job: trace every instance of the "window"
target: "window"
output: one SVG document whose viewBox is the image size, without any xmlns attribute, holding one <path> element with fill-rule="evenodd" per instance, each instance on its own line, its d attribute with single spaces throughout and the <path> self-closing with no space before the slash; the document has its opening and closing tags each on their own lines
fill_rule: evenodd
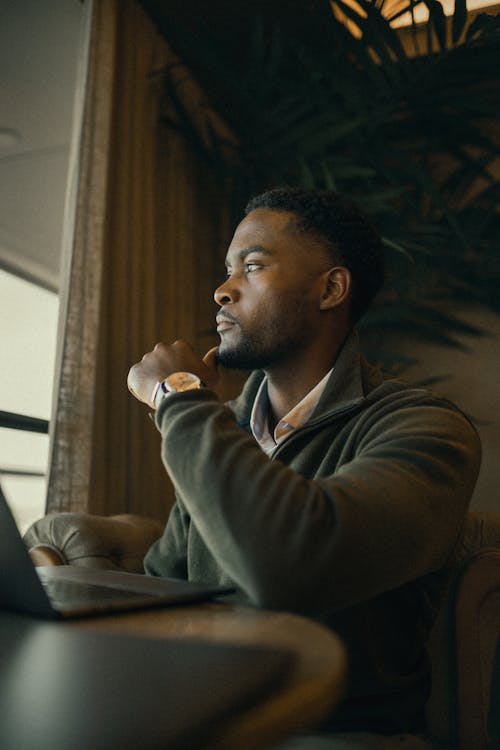
<svg viewBox="0 0 500 750">
<path fill-rule="evenodd" d="M 2 366 L 0 370 L 0 410 L 50 420 L 53 375 L 54 371 L 58 308 L 58 298 L 56 294 L 6 272 L 0 269 L 0 339 L 2 343 Z M 45 510 L 46 478 L 49 444 L 48 435 L 2 427 L 0 431 L 0 469 L 2 485 L 22 532 L 33 521 L 42 516 Z"/>
<path fill-rule="evenodd" d="M 50 421 L 59 303 L 60 265 L 64 220 L 68 231 L 71 206 L 68 199 L 75 184 L 79 136 L 81 128 L 87 53 L 92 3 L 79 0 L 26 0 L 22 3 L 3 3 L 0 30 L 0 67 L 2 74 L 0 93 L 0 331 L 1 351 L 0 382 L 0 411 Z M 49 443 L 48 434 L 4 427 L 9 417 L 0 428 L 0 481 L 21 531 L 45 512 Z"/>
</svg>

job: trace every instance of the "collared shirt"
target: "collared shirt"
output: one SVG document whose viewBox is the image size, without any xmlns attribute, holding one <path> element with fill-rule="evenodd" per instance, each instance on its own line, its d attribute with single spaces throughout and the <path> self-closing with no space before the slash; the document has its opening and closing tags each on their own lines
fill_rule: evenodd
<svg viewBox="0 0 500 750">
<path fill-rule="evenodd" d="M 256 395 L 251 414 L 250 425 L 253 434 L 263 451 L 268 454 L 294 430 L 303 425 L 308 419 L 317 405 L 332 372 L 333 367 L 301 401 L 288 412 L 277 424 L 272 435 L 268 426 L 269 401 L 266 376 L 262 382 Z"/>
</svg>

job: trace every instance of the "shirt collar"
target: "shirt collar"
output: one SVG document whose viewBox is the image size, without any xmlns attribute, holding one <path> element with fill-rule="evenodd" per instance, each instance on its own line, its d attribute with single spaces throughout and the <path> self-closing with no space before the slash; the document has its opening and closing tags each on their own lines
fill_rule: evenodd
<svg viewBox="0 0 500 750">
<path fill-rule="evenodd" d="M 312 390 L 280 420 L 271 435 L 268 426 L 268 417 L 269 403 L 267 385 L 267 376 L 262 380 L 254 401 L 250 419 L 250 425 L 252 433 L 263 450 L 268 454 L 294 430 L 303 425 L 307 421 L 319 402 L 329 378 L 332 373 L 333 368 L 311 389 Z"/>
</svg>

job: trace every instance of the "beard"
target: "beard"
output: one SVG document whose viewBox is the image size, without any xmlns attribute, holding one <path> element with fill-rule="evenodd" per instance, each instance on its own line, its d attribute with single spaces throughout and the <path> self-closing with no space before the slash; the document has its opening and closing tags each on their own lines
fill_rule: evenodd
<svg viewBox="0 0 500 750">
<path fill-rule="evenodd" d="M 265 325 L 261 326 L 257 332 L 244 331 L 238 324 L 237 331 L 239 335 L 235 341 L 225 341 L 222 337 L 217 356 L 217 361 L 227 369 L 244 370 L 266 370 L 276 365 L 292 360 L 302 349 L 309 336 L 303 304 L 299 303 L 294 306 L 282 309 L 282 313 L 273 319 L 267 318 Z"/>
<path fill-rule="evenodd" d="M 276 351 L 267 353 L 260 345 L 249 339 L 247 339 L 238 345 L 226 349 L 221 345 L 218 350 L 217 361 L 227 369 L 244 370 L 252 370 L 265 369 L 271 365 L 276 359 Z"/>
</svg>

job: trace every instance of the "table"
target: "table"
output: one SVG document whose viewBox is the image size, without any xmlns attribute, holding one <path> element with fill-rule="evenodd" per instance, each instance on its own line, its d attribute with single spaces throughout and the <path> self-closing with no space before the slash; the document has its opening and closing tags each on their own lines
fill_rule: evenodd
<svg viewBox="0 0 500 750">
<path fill-rule="evenodd" d="M 330 630 L 308 619 L 292 614 L 273 612 L 218 601 L 203 604 L 150 610 L 96 618 L 83 619 L 55 625 L 61 634 L 115 634 L 117 643 L 121 636 L 139 636 L 143 639 L 180 639 L 184 644 L 187 640 L 291 650 L 295 658 L 291 671 L 272 693 L 241 707 L 235 714 L 216 725 L 210 747 L 219 750 L 247 750 L 266 747 L 298 731 L 304 730 L 325 718 L 333 709 L 340 698 L 346 673 L 346 658 L 343 644 Z M 152 742 L 148 746 L 146 730 L 141 750 L 161 746 Z M 36 620 L 30 620 L 29 626 L 33 631 L 46 625 Z M 16 616 L 0 613 L 0 625 L 3 618 Z M 111 688 L 119 690 L 119 685 Z"/>
</svg>

